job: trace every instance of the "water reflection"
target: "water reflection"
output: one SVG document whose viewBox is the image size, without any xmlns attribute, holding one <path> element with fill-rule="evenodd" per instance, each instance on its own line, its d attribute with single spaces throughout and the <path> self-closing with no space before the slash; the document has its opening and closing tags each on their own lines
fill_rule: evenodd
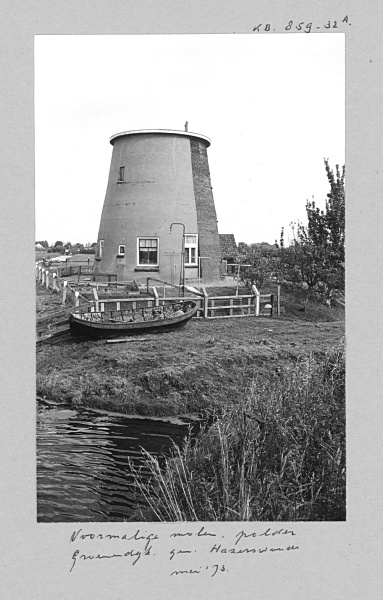
<svg viewBox="0 0 383 600">
<path fill-rule="evenodd" d="M 120 521 L 131 518 L 137 499 L 128 461 L 129 457 L 136 466 L 142 465 L 142 448 L 157 456 L 169 454 L 174 442 L 180 444 L 187 433 L 188 427 L 147 420 L 132 420 L 117 416 L 101 415 L 83 410 L 74 410 L 59 408 L 48 408 L 38 402 L 37 409 L 37 506 L 39 522 Z"/>
</svg>

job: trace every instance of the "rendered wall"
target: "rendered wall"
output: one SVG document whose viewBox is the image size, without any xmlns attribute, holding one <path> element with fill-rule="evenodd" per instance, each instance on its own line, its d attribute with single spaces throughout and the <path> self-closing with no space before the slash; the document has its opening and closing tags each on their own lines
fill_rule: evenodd
<svg viewBox="0 0 383 600">
<path fill-rule="evenodd" d="M 220 256 L 218 232 L 216 231 L 218 249 L 212 241 L 214 226 L 209 224 L 209 218 L 213 215 L 216 223 L 215 208 L 211 206 L 212 198 L 207 160 L 206 145 L 203 141 L 199 142 L 204 151 L 198 160 L 192 158 L 191 140 L 188 136 L 155 133 L 139 134 L 115 137 L 108 183 L 101 219 L 97 245 L 104 239 L 103 251 L 101 258 L 96 254 L 94 275 L 97 280 L 105 276 L 116 275 L 118 281 L 143 281 L 150 276 L 179 284 L 183 228 L 176 224 L 169 233 L 171 222 L 179 222 L 185 224 L 185 234 L 199 234 L 199 242 L 205 250 L 215 251 L 218 260 Z M 159 267 L 139 266 L 137 258 L 137 241 L 138 237 L 159 238 Z M 198 278 L 197 267 L 185 267 L 185 278 Z M 119 171 L 121 166 L 125 166 L 124 183 L 118 183 Z M 118 257 L 118 245 L 125 245 L 125 257 Z M 219 261 L 214 276 L 219 278 Z M 206 201 L 208 205 L 205 210 L 202 204 Z"/>
</svg>

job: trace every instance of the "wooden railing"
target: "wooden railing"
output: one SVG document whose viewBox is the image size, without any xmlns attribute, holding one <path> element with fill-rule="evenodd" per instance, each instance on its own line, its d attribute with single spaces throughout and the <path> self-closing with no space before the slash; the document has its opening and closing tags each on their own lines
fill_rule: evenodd
<svg viewBox="0 0 383 600">
<path fill-rule="evenodd" d="M 79 307 L 80 303 L 88 306 L 91 312 L 103 312 L 144 309 L 163 305 L 169 302 L 192 301 L 197 304 L 196 318 L 214 318 L 260 316 L 273 316 L 275 312 L 279 316 L 280 297 L 278 288 L 276 307 L 274 312 L 275 294 L 260 294 L 256 287 L 252 285 L 252 294 L 247 295 L 219 296 L 209 296 L 206 289 L 202 286 L 202 295 L 196 296 L 164 298 L 160 297 L 156 287 L 151 288 L 152 298 L 127 297 L 117 298 L 99 298 L 96 287 L 92 287 L 93 299 L 91 300 L 81 295 L 74 285 L 59 277 L 56 273 L 52 273 L 37 263 L 36 268 L 36 278 L 40 284 L 62 296 L 62 306 L 69 304 Z"/>
</svg>

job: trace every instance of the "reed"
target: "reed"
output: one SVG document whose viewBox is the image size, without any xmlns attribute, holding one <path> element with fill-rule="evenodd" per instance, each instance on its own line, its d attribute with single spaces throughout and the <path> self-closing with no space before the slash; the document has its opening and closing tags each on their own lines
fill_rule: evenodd
<svg viewBox="0 0 383 600">
<path fill-rule="evenodd" d="M 182 449 L 176 447 L 172 457 L 160 464 L 156 458 L 146 454 L 146 464 L 150 472 L 150 479 L 145 481 L 136 472 L 136 483 L 148 506 L 140 515 L 146 520 L 171 521 L 327 521 L 345 520 L 345 366 L 344 340 L 319 358 L 313 354 L 284 369 L 267 383 L 255 379 L 249 392 L 241 402 L 224 408 L 216 417 L 213 426 L 205 429 L 194 439 L 189 436 Z"/>
</svg>

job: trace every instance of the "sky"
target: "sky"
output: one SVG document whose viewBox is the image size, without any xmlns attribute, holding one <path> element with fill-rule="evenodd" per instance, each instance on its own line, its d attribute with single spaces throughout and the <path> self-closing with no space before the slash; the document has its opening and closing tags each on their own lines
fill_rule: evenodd
<svg viewBox="0 0 383 600">
<path fill-rule="evenodd" d="M 279 240 L 282 226 L 288 240 L 290 223 L 298 220 L 305 222 L 305 203 L 312 199 L 323 209 L 329 188 L 323 159 L 328 158 L 332 167 L 345 163 L 345 59 L 344 34 L 296 34 L 260 35 L 137 35 L 105 36 L 101 35 L 35 36 L 35 125 L 36 139 L 35 190 L 36 240 L 91 243 L 96 241 L 108 179 L 112 149 L 108 139 L 115 133 L 138 129 L 166 129 L 183 130 L 187 120 L 190 131 L 208 136 L 211 140 L 208 155 L 219 233 L 233 233 L 237 242 L 255 243 Z"/>
</svg>

